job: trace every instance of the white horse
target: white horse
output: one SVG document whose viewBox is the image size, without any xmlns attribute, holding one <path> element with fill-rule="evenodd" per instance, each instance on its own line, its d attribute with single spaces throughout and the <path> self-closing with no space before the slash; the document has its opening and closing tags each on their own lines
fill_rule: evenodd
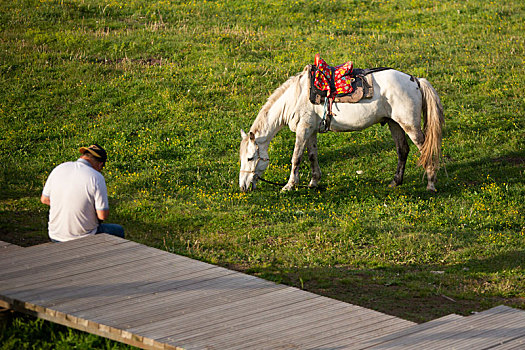
<svg viewBox="0 0 525 350">
<path fill-rule="evenodd" d="M 425 169 L 428 181 L 427 190 L 435 191 L 436 173 L 438 169 L 441 152 L 442 128 L 444 123 L 443 110 L 440 99 L 432 85 L 424 78 L 416 78 L 402 72 L 391 69 L 372 73 L 374 93 L 371 99 L 363 99 L 357 103 L 333 103 L 333 116 L 330 127 L 330 131 L 341 132 L 362 130 L 377 123 L 387 123 L 395 142 L 398 156 L 397 170 L 390 186 L 394 187 L 402 184 L 409 148 L 405 132 L 420 151 L 419 165 Z M 310 77 L 310 66 L 306 66 L 302 72 L 290 78 L 281 86 L 274 91 L 258 114 L 248 134 L 241 130 L 242 141 L 240 147 L 240 168 L 239 183 L 241 191 L 253 190 L 269 164 L 268 148 L 272 139 L 283 126 L 288 125 L 291 131 L 296 133 L 296 138 L 289 181 L 281 190 L 288 191 L 299 183 L 299 166 L 306 146 L 311 165 L 311 179 L 308 187 L 316 187 L 321 177 L 317 152 L 317 135 L 324 111 L 323 105 L 313 105 L 309 99 Z M 422 113 L 425 117 L 424 134 L 421 128 Z"/>
</svg>

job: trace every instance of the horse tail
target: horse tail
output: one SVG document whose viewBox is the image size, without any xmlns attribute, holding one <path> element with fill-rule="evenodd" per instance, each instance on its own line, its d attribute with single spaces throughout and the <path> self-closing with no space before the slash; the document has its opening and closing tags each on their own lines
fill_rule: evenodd
<svg viewBox="0 0 525 350">
<path fill-rule="evenodd" d="M 418 165 L 422 166 L 425 169 L 431 169 L 436 172 L 439 167 L 439 163 L 441 154 L 442 131 L 444 123 L 444 118 L 443 107 L 436 91 L 430 83 L 425 78 L 418 78 L 423 99 L 422 107 L 424 118 L 424 128 L 425 140 L 420 151 L 421 153 Z"/>
</svg>

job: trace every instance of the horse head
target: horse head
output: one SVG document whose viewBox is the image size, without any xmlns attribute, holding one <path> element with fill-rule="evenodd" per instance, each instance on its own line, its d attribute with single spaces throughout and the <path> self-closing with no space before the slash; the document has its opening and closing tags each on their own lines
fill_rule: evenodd
<svg viewBox="0 0 525 350">
<path fill-rule="evenodd" d="M 241 135 L 242 139 L 240 147 L 240 166 L 239 183 L 241 191 L 246 192 L 251 190 L 255 190 L 257 182 L 269 165 L 269 159 L 266 151 L 260 147 L 260 146 L 256 141 L 255 135 L 252 131 L 247 134 L 241 129 Z"/>
</svg>

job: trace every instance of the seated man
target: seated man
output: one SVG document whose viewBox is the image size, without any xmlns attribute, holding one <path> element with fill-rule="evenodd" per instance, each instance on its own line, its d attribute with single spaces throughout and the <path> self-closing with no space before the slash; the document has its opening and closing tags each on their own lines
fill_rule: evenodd
<svg viewBox="0 0 525 350">
<path fill-rule="evenodd" d="M 99 145 L 95 144 L 88 147 L 78 149 L 82 155 L 76 162 L 68 162 L 60 164 L 50 173 L 43 190 L 41 197 L 41 202 L 50 206 L 48 229 L 50 239 L 54 242 L 62 242 L 100 233 L 106 233 L 124 238 L 124 230 L 122 226 L 114 224 L 105 224 L 101 222 L 107 219 L 109 212 L 109 205 L 105 180 L 101 172 L 107 159 L 107 152 Z"/>
</svg>

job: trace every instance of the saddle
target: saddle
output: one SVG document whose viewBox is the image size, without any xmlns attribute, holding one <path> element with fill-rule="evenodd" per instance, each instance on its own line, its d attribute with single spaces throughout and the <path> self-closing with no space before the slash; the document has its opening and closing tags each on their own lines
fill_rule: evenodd
<svg viewBox="0 0 525 350">
<path fill-rule="evenodd" d="M 315 64 L 310 66 L 310 100 L 312 104 L 325 104 L 325 113 L 318 132 L 325 132 L 329 130 L 332 115 L 332 106 L 333 102 L 340 103 L 356 103 L 365 98 L 372 98 L 374 93 L 371 73 L 383 70 L 391 69 L 389 68 L 359 69 L 354 69 L 352 60 L 334 67 L 329 66 L 317 53 L 315 59 Z"/>
</svg>

